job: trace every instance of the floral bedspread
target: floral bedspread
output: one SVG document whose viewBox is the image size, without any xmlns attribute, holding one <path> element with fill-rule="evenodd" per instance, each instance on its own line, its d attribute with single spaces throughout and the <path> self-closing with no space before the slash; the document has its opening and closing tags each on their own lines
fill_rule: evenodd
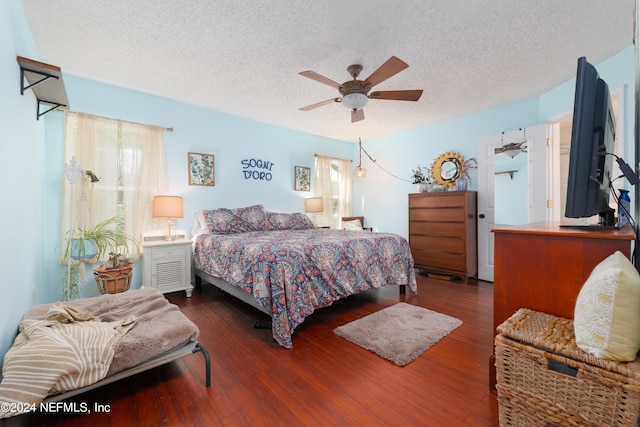
<svg viewBox="0 0 640 427">
<path fill-rule="evenodd" d="M 304 321 L 315 309 L 330 305 L 338 299 L 370 289 L 390 285 L 407 285 L 413 292 L 417 292 L 413 258 L 407 240 L 395 234 L 323 229 L 316 228 L 305 230 L 260 231 L 229 234 L 205 234 L 195 238 L 194 253 L 195 267 L 211 275 L 219 277 L 253 295 L 259 305 L 272 312 L 272 330 L 275 340 L 284 347 L 291 348 L 294 329 Z"/>
</svg>

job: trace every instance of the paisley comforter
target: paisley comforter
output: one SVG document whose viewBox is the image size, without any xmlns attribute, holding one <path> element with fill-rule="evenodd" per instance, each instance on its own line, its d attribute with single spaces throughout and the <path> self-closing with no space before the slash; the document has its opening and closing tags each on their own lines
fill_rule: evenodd
<svg viewBox="0 0 640 427">
<path fill-rule="evenodd" d="M 253 295 L 257 303 L 272 313 L 272 330 L 275 340 L 284 347 L 291 348 L 294 329 L 304 321 L 315 309 L 330 305 L 338 299 L 370 289 L 390 285 L 406 285 L 416 293 L 416 283 L 413 260 L 407 240 L 395 234 L 313 228 L 305 230 L 277 230 L 222 234 L 204 234 L 196 237 L 194 245 L 194 260 L 196 269 L 221 278 Z"/>
</svg>

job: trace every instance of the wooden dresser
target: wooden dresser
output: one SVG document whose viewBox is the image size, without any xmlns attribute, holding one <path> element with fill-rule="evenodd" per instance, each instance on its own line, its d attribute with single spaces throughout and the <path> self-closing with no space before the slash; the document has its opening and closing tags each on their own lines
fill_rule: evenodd
<svg viewBox="0 0 640 427">
<path fill-rule="evenodd" d="M 416 267 L 432 273 L 454 276 L 462 279 L 464 283 L 468 283 L 468 278 L 477 275 L 477 225 L 476 221 L 477 199 L 477 193 L 472 191 L 449 191 L 447 192 L 430 192 L 409 194 L 409 243 Z"/>
<path fill-rule="evenodd" d="M 495 238 L 494 277 L 494 327 L 498 326 L 513 314 L 520 308 L 524 307 L 561 317 L 572 319 L 576 300 L 581 287 L 597 264 L 608 256 L 619 250 L 629 258 L 631 254 L 631 245 L 635 237 L 633 229 L 629 226 L 619 230 L 608 230 L 594 231 L 562 228 L 556 223 L 534 223 L 529 225 L 496 228 L 492 230 Z"/>
<path fill-rule="evenodd" d="M 574 309 L 579 291 L 595 266 L 614 252 L 619 251 L 630 258 L 632 242 L 635 238 L 634 230 L 629 226 L 616 230 L 603 230 L 595 231 L 561 228 L 558 223 L 547 223 L 543 222 L 518 226 L 506 226 L 493 229 L 495 240 L 494 271 L 494 329 L 521 308 L 526 308 L 573 320 Z M 493 355 L 490 361 L 490 381 L 492 388 L 495 383 L 495 369 Z"/>
</svg>

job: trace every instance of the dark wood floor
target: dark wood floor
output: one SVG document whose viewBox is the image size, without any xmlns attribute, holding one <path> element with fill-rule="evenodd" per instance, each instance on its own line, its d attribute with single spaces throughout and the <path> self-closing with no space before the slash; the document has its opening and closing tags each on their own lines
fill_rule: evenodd
<svg viewBox="0 0 640 427">
<path fill-rule="evenodd" d="M 166 296 L 201 328 L 200 341 L 211 354 L 212 382 L 206 389 L 203 357 L 199 353 L 70 399 L 70 402 L 108 405 L 109 413 L 73 414 L 28 414 L 5 420 L 5 426 L 188 426 L 381 426 L 495 426 L 499 424 L 496 396 L 488 390 L 488 362 L 492 349 L 492 284 L 472 280 L 467 285 L 418 276 L 418 293 L 399 296 L 397 288 L 375 290 L 340 301 L 313 314 L 296 331 L 291 350 L 280 348 L 271 337 L 271 331 L 252 328 L 255 319 L 267 319 L 263 314 L 206 284 L 189 299 L 180 292 Z M 464 324 L 408 365 L 399 367 L 333 334 L 334 328 L 400 301 L 404 301 L 459 318 Z"/>
</svg>

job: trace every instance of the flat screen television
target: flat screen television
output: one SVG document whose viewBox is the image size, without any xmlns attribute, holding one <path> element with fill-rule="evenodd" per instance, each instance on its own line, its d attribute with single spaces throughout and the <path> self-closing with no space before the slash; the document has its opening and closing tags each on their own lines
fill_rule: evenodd
<svg viewBox="0 0 640 427">
<path fill-rule="evenodd" d="M 599 214 L 598 224 L 568 225 L 572 227 L 605 228 L 616 228 L 615 211 L 609 205 L 609 200 L 615 138 L 616 124 L 607 82 L 600 78 L 595 67 L 588 62 L 584 56 L 578 59 L 576 80 L 572 130 L 569 162 L 565 216 L 571 218 L 587 218 Z"/>
</svg>

